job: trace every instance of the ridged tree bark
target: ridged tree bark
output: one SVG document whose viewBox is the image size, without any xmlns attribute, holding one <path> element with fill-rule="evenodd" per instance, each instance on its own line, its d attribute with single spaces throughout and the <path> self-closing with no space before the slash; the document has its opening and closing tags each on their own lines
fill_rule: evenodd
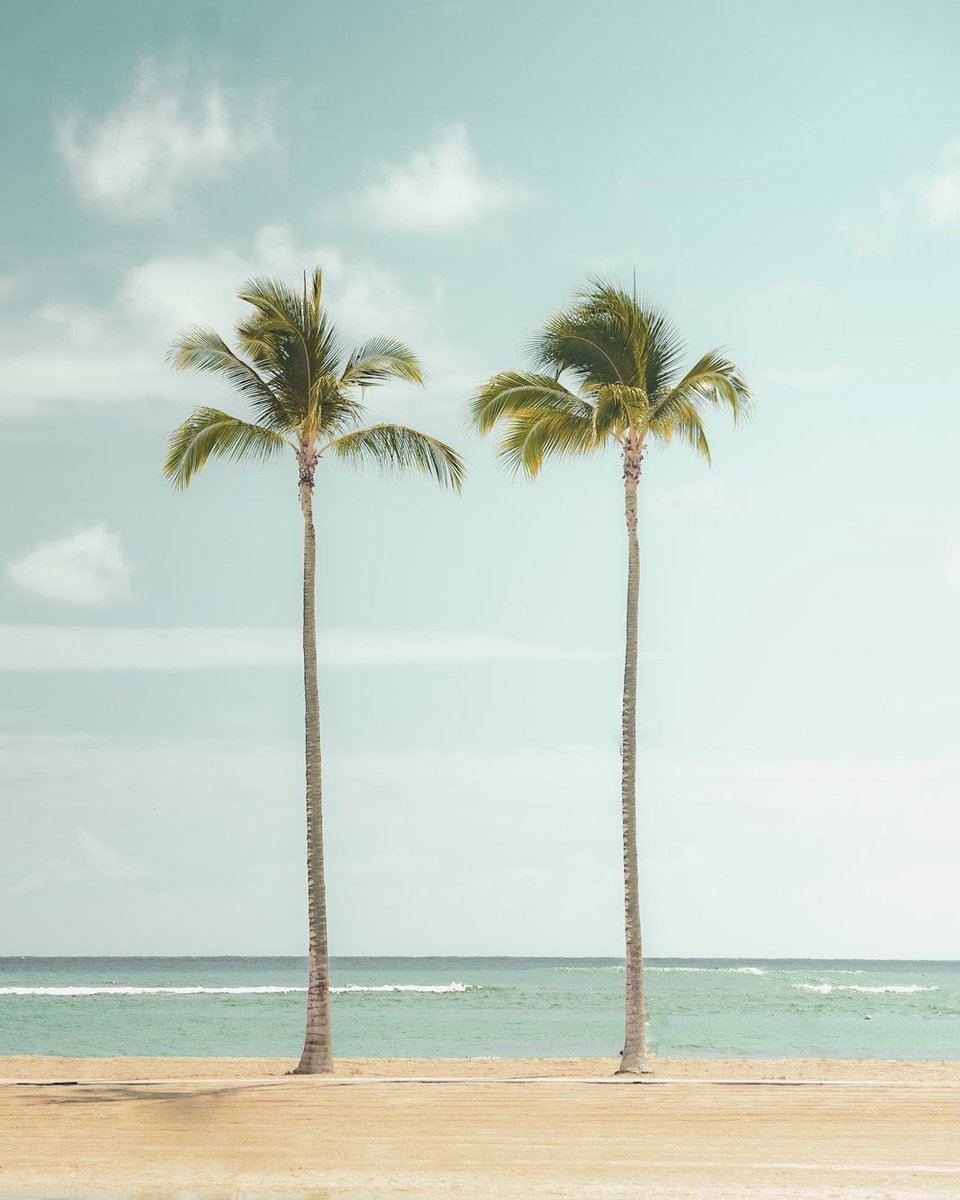
<svg viewBox="0 0 960 1200">
<path fill-rule="evenodd" d="M 305 711 L 305 752 L 309 957 L 306 1030 L 303 1051 L 294 1073 L 307 1074 L 331 1072 L 333 1068 L 331 1032 L 328 948 L 323 845 L 320 718 L 318 686 L 315 599 L 316 538 L 312 509 L 312 500 L 316 460 L 314 455 L 300 453 L 300 500 L 304 518 L 303 644 Z"/>
<path fill-rule="evenodd" d="M 628 544 L 628 564 L 626 637 L 622 719 L 622 807 L 626 964 L 626 1019 L 625 1040 L 618 1073 L 641 1073 L 646 1067 L 644 983 L 640 919 L 636 811 L 638 607 L 640 575 L 639 547 L 637 532 L 637 495 L 643 450 L 630 434 L 624 449 L 625 512 Z"/>
</svg>

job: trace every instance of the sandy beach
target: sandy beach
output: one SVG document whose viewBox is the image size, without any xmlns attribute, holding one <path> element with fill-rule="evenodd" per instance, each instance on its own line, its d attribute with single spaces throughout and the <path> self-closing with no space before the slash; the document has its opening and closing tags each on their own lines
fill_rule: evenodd
<svg viewBox="0 0 960 1200">
<path fill-rule="evenodd" d="M 0 1059 L 0 1194 L 241 1195 L 484 1197 L 518 1196 L 641 1197 L 960 1197 L 960 1064 L 921 1062 L 659 1060 L 641 1083 L 615 1081 L 611 1060 L 342 1060 L 332 1078 L 284 1077 L 288 1060 L 165 1058 L 79 1059 L 24 1057 Z"/>
</svg>

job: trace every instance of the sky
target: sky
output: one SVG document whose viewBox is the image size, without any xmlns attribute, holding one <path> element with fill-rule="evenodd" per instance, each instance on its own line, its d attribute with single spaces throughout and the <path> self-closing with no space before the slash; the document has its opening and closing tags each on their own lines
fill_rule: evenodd
<svg viewBox="0 0 960 1200">
<path fill-rule="evenodd" d="M 328 890 L 333 954 L 622 954 L 618 749 L 626 554 L 617 456 L 551 464 L 534 484 L 509 478 L 464 421 L 470 391 L 494 371 L 522 366 L 535 327 L 597 274 L 630 283 L 675 318 L 693 357 L 722 344 L 748 377 L 757 402 L 748 425 L 711 418 L 712 470 L 680 448 L 650 453 L 641 480 L 640 857 L 645 948 L 650 955 L 960 958 L 955 902 L 960 836 L 960 488 L 960 381 L 955 365 L 960 298 L 960 8 L 951 2 L 597 1 L 351 3 L 249 1 L 49 2 L 8 8 L 0 54 L 0 498 L 0 954 L 299 954 L 305 951 L 301 677 L 298 665 L 302 534 L 292 462 L 254 469 L 214 463 L 181 495 L 159 473 L 166 435 L 196 403 L 237 409 L 225 384 L 172 372 L 164 356 L 177 331 L 199 321 L 230 335 L 242 282 L 262 272 L 292 281 L 321 264 L 330 308 L 348 340 L 384 333 L 406 338 L 425 362 L 426 388 L 394 386 L 368 398 L 375 417 L 409 422 L 458 446 L 470 464 L 464 495 L 322 463 L 316 494 Z"/>
</svg>

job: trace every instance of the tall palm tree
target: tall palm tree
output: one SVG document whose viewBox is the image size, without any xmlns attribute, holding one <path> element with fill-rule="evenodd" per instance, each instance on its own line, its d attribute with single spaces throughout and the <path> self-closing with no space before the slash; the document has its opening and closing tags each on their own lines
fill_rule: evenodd
<svg viewBox="0 0 960 1200">
<path fill-rule="evenodd" d="M 635 293 L 597 279 L 566 309 L 545 322 L 531 345 L 535 370 L 501 372 L 478 389 L 471 403 L 472 422 L 482 435 L 501 426 L 499 456 L 511 470 L 536 478 L 546 458 L 592 454 L 615 444 L 621 452 L 628 548 L 626 639 L 622 716 L 622 808 L 626 957 L 626 1032 L 619 1073 L 644 1071 L 646 1055 L 643 965 L 640 927 L 636 821 L 636 713 L 639 571 L 637 528 L 637 492 L 643 458 L 649 445 L 684 441 L 709 462 L 710 454 L 701 416 L 709 406 L 729 406 L 735 418 L 744 412 L 751 395 L 737 368 L 717 350 L 708 351 L 686 373 L 680 374 L 684 350 L 676 330 L 664 315 L 642 303 Z"/>
<path fill-rule="evenodd" d="M 315 473 L 323 457 L 395 471 L 413 470 L 433 477 L 440 485 L 460 490 L 464 474 L 462 459 L 448 445 L 415 430 L 396 424 L 359 425 L 366 412 L 360 400 L 365 389 L 395 379 L 422 384 L 420 364 L 410 349 L 395 339 L 376 336 L 345 355 L 332 321 L 322 303 L 322 273 L 318 267 L 300 292 L 274 279 L 259 278 L 247 283 L 238 295 L 252 310 L 236 325 L 236 353 L 212 328 L 194 327 L 181 334 L 169 355 L 173 366 L 221 375 L 249 406 L 253 420 L 244 420 L 208 406 L 196 409 L 170 437 L 163 472 L 183 490 L 210 458 L 259 462 L 288 451 L 296 458 L 304 533 L 303 582 L 303 655 L 304 671 L 309 965 L 306 1032 L 303 1051 L 295 1073 L 320 1073 L 332 1070 L 327 927 L 322 831 L 321 760 L 315 609 L 316 540 L 312 509 Z"/>
</svg>

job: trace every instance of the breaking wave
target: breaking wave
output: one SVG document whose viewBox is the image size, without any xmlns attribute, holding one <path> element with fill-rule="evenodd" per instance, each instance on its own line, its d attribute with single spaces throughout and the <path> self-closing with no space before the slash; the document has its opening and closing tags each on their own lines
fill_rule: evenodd
<svg viewBox="0 0 960 1200">
<path fill-rule="evenodd" d="M 766 970 L 755 966 L 727 967 L 660 966 L 651 966 L 645 969 L 651 972 L 674 973 L 707 973 L 711 974 L 722 973 L 734 973 L 761 976 L 766 974 Z"/>
<path fill-rule="evenodd" d="M 332 987 L 331 991 L 337 993 L 374 993 L 397 992 L 432 993 L 461 993 L 472 989 L 474 985 L 469 985 L 457 982 L 444 985 L 410 984 L 358 985 L 349 985 L 338 987 Z"/>
<path fill-rule="evenodd" d="M 254 986 L 124 986 L 92 986 L 32 987 L 10 986 L 0 987 L 0 995 L 77 997 L 101 995 L 240 995 L 306 993 L 307 987 L 274 985 Z M 454 982 L 445 985 L 414 984 L 348 985 L 330 988 L 332 993 L 460 993 L 471 989 L 471 985 Z"/>
<path fill-rule="evenodd" d="M 794 983 L 793 987 L 800 990 L 810 991 L 822 994 L 829 994 L 835 991 L 848 991 L 862 993 L 886 993 L 909 994 L 921 992 L 930 992 L 939 990 L 938 986 L 924 986 L 916 984 L 902 985 L 881 985 L 873 986 L 821 983 L 817 984 L 807 983 Z"/>
<path fill-rule="evenodd" d="M 589 966 L 555 966 L 550 969 L 559 972 L 570 972 L 577 973 L 584 972 L 588 973 L 607 972 L 625 972 L 625 967 L 623 964 L 615 965 Z"/>
<path fill-rule="evenodd" d="M 722 967 L 692 966 L 665 966 L 645 965 L 644 970 L 649 973 L 732 973 L 756 975 L 765 975 L 767 970 L 754 966 Z M 586 966 L 554 966 L 552 970 L 562 972 L 625 972 L 625 965 Z"/>
</svg>

